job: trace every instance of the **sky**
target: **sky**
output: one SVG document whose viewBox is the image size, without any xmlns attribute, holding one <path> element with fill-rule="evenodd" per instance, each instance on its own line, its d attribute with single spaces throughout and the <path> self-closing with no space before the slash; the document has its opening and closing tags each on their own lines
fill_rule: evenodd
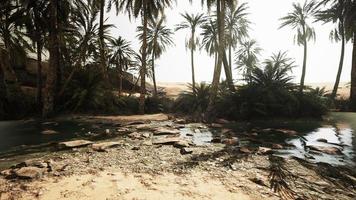
<svg viewBox="0 0 356 200">
<path fill-rule="evenodd" d="M 304 3 L 304 0 L 239 0 L 238 3 L 248 2 L 249 10 L 248 19 L 252 22 L 250 34 L 250 38 L 256 40 L 263 50 L 259 59 L 263 60 L 280 51 L 287 51 L 289 57 L 294 59 L 296 66 L 293 70 L 294 81 L 299 82 L 301 74 L 301 69 L 303 58 L 303 47 L 294 44 L 294 31 L 288 28 L 279 29 L 280 23 L 279 19 L 292 10 L 292 3 L 297 2 Z M 310 83 L 319 83 L 334 82 L 336 77 L 340 56 L 341 43 L 337 43 L 329 41 L 329 32 L 335 26 L 331 24 L 313 23 L 316 33 L 316 41 L 310 41 L 308 47 L 308 58 L 305 82 Z M 156 76 L 157 82 L 191 82 L 191 74 L 190 55 L 185 46 L 185 42 L 189 34 L 188 30 L 174 31 L 173 39 L 176 44 L 169 48 L 159 59 L 155 61 L 156 67 Z M 117 27 L 111 31 L 114 37 L 121 36 L 127 40 L 131 41 L 132 46 L 135 50 L 139 49 L 141 45 L 136 37 L 136 27 L 142 23 L 139 18 L 130 20 L 126 14 L 120 13 L 116 17 L 116 11 L 113 10 L 106 14 L 109 23 L 113 24 Z M 194 0 L 191 5 L 188 0 L 177 0 L 177 4 L 174 4 L 172 8 L 168 8 L 165 12 L 167 18 L 166 25 L 170 28 L 174 29 L 176 24 L 180 23 L 183 19 L 180 13 L 207 13 L 206 8 L 203 8 L 200 0 Z M 195 74 L 197 82 L 212 82 L 214 59 L 210 57 L 203 50 L 195 52 Z M 351 41 L 346 46 L 344 65 L 343 71 L 341 77 L 341 82 L 349 82 L 350 78 L 352 50 Z M 233 74 L 234 79 L 237 80 L 241 78 L 241 73 L 234 69 Z M 222 71 L 222 79 L 225 75 Z"/>
</svg>

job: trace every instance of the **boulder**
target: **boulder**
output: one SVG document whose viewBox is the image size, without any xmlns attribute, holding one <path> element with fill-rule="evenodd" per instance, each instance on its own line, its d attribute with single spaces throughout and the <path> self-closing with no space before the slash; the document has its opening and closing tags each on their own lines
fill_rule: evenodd
<svg viewBox="0 0 356 200">
<path fill-rule="evenodd" d="M 41 178 L 43 175 L 45 171 L 43 168 L 33 167 L 23 167 L 15 171 L 15 175 L 20 178 L 27 179 L 32 179 Z"/>
<path fill-rule="evenodd" d="M 173 144 L 177 142 L 181 141 L 181 138 L 177 137 L 157 137 L 159 138 L 154 138 L 152 142 L 152 144 Z"/>
<path fill-rule="evenodd" d="M 155 128 L 154 134 L 157 135 L 176 135 L 180 133 L 180 131 L 175 129 L 170 129 L 161 127 L 156 129 Z"/>
<path fill-rule="evenodd" d="M 115 147 L 121 145 L 121 143 L 117 142 L 103 142 L 101 143 L 97 143 L 92 145 L 92 149 L 96 151 L 105 151 L 107 149 Z"/>
<path fill-rule="evenodd" d="M 54 130 L 46 129 L 48 130 L 43 130 L 41 133 L 41 134 L 48 135 L 58 134 L 58 132 Z"/>
<path fill-rule="evenodd" d="M 312 150 L 328 154 L 333 155 L 341 155 L 343 154 L 341 150 L 339 148 L 335 147 L 319 146 L 309 145 L 311 146 L 306 146 L 308 147 Z"/>
<path fill-rule="evenodd" d="M 59 145 L 60 148 L 75 148 L 87 146 L 93 144 L 93 142 L 86 140 L 73 140 L 75 141 L 60 142 Z"/>
</svg>

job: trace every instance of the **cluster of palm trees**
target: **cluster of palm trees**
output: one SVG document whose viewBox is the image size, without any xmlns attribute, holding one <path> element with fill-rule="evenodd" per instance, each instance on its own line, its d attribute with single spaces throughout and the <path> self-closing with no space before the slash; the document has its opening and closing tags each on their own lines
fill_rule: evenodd
<svg viewBox="0 0 356 200">
<path fill-rule="evenodd" d="M 75 73 L 89 65 L 98 65 L 106 89 L 111 90 L 112 86 L 109 79 L 109 69 L 114 66 L 118 71 L 118 77 L 120 84 L 119 95 L 122 91 L 123 72 L 131 68 L 138 68 L 140 83 L 139 113 L 143 114 L 146 94 L 146 76 L 150 76 L 154 84 L 153 96 L 157 96 L 157 88 L 155 72 L 155 62 L 174 42 L 172 38 L 173 31 L 166 26 L 165 9 L 173 6 L 173 0 L 49 0 L 3 0 L 0 6 L 0 64 L 8 97 L 15 91 L 20 91 L 16 75 L 12 66 L 22 62 L 28 52 L 36 52 L 38 69 L 37 96 L 37 101 L 42 109 L 42 115 L 46 117 L 53 113 L 56 102 L 65 92 Z M 230 91 L 235 91 L 235 86 L 232 74 L 234 64 L 241 71 L 246 81 L 251 82 L 251 74 L 258 66 L 261 49 L 255 40 L 249 39 L 249 31 L 251 23 L 248 19 L 248 5 L 245 3 L 238 5 L 236 0 L 203 0 L 201 4 L 208 7 L 209 15 L 182 13 L 183 22 L 176 26 L 176 30 L 189 29 L 189 36 L 185 46 L 190 50 L 192 77 L 192 89 L 194 93 L 196 87 L 194 65 L 194 52 L 203 49 L 211 56 L 215 58 L 213 78 L 210 89 L 210 94 L 207 112 L 212 112 L 216 100 L 222 68 L 224 69 L 226 81 Z M 301 4 L 297 3 L 293 4 L 293 10 L 281 19 L 281 28 L 289 26 L 296 31 L 295 40 L 297 44 L 304 47 L 304 55 L 300 85 L 300 92 L 303 92 L 307 61 L 308 42 L 315 38 L 315 32 L 312 26 L 312 22 L 334 23 L 337 27 L 330 33 L 332 40 L 341 41 L 342 46 L 339 69 L 331 97 L 335 99 L 342 71 L 345 43 L 353 39 L 354 48 L 351 87 L 351 100 L 356 110 L 356 52 L 355 48 L 356 32 L 355 18 L 356 8 L 356 0 L 321 0 L 317 2 L 312 0 Z M 114 8 L 117 14 L 121 12 L 127 13 L 129 17 L 140 18 L 142 24 L 137 28 L 138 38 L 141 42 L 141 47 L 137 53 L 131 48 L 131 44 L 122 37 L 112 37 L 109 30 L 115 26 L 106 23 L 105 13 Z M 49 56 L 49 64 L 45 84 L 42 83 L 42 56 L 47 52 Z M 42 85 L 45 85 L 45 91 L 42 95 Z"/>
</svg>

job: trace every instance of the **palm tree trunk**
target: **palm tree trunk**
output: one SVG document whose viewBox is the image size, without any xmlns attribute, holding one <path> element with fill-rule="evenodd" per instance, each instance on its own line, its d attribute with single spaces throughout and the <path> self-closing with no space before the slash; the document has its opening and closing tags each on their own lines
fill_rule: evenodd
<svg viewBox="0 0 356 200">
<path fill-rule="evenodd" d="M 306 71 L 307 55 L 307 42 L 305 39 L 304 44 L 304 52 L 303 65 L 301 78 L 300 85 L 300 93 L 302 93 L 304 88 L 304 84 Z"/>
<path fill-rule="evenodd" d="M 50 27 L 49 36 L 50 34 L 49 43 L 49 52 L 50 56 L 49 63 L 49 68 L 47 73 L 45 93 L 44 103 L 43 105 L 42 116 L 46 118 L 47 117 L 53 113 L 54 107 L 56 79 L 57 79 L 57 73 L 59 56 L 58 31 L 57 6 L 57 0 L 50 0 Z"/>
<path fill-rule="evenodd" d="M 117 67 L 119 71 L 119 96 L 123 95 L 122 94 L 122 90 L 123 86 L 122 88 L 123 80 L 123 75 L 122 64 L 121 63 L 117 65 L 119 66 Z"/>
<path fill-rule="evenodd" d="M 219 46 L 218 51 L 219 49 L 218 58 L 218 62 L 215 70 L 211 87 L 211 93 L 209 99 L 209 104 L 207 109 L 208 119 L 211 119 L 212 117 L 213 112 L 213 108 L 215 104 L 218 88 L 222 65 L 224 52 L 225 51 L 224 46 L 225 42 L 224 31 L 224 25 L 225 5 L 225 1 L 219 0 L 217 0 L 217 6 L 218 26 L 218 30 Z"/>
<path fill-rule="evenodd" d="M 191 64 L 192 80 L 192 88 L 194 94 L 196 91 L 195 76 L 194 60 L 194 56 L 195 40 L 195 30 L 192 30 L 191 41 L 192 44 L 191 49 Z"/>
<path fill-rule="evenodd" d="M 100 66 L 105 83 L 108 83 L 108 76 L 106 67 L 104 43 L 104 14 L 105 0 L 100 0 L 100 11 L 99 28 L 99 33 L 100 57 Z"/>
<path fill-rule="evenodd" d="M 356 111 L 356 32 L 354 32 L 353 35 L 353 50 L 352 61 L 351 78 L 351 86 L 350 99 L 351 109 L 352 111 Z"/>
<path fill-rule="evenodd" d="M 339 86 L 341 74 L 342 72 L 344 58 L 345 44 L 345 36 L 344 31 L 341 36 L 342 37 L 341 54 L 340 58 L 338 71 L 337 74 L 336 79 L 333 90 L 331 96 L 332 101 L 337 95 L 337 91 Z M 343 23 L 341 23 L 341 30 L 344 30 L 343 25 Z"/>
<path fill-rule="evenodd" d="M 42 43 L 39 38 L 37 41 L 37 91 L 36 98 L 37 104 L 40 108 L 42 105 Z"/>
<path fill-rule="evenodd" d="M 224 49 L 223 61 L 224 69 L 226 78 L 230 91 L 235 91 L 235 88 L 233 83 L 231 69 L 229 64 L 228 63 L 225 50 Z"/>
<path fill-rule="evenodd" d="M 143 34 L 142 53 L 142 64 L 140 74 L 141 72 L 141 87 L 139 103 L 139 112 L 140 114 L 144 114 L 145 112 L 145 101 L 146 87 L 146 83 L 145 79 L 146 75 L 146 66 L 147 46 L 147 29 L 148 17 L 146 11 L 147 13 L 147 0 L 144 0 L 143 3 L 144 3 L 143 16 Z"/>
<path fill-rule="evenodd" d="M 152 77 L 154 86 L 154 90 L 153 95 L 155 98 L 157 95 L 157 88 L 155 74 L 155 57 L 153 52 L 152 55 Z"/>
</svg>

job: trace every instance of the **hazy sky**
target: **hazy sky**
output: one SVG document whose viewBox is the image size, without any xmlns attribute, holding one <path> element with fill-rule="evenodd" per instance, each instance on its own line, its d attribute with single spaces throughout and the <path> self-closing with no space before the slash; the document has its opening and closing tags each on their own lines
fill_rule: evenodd
<svg viewBox="0 0 356 200">
<path fill-rule="evenodd" d="M 274 53 L 281 51 L 288 51 L 288 56 L 295 59 L 297 66 L 293 71 L 296 83 L 300 78 L 303 55 L 303 48 L 294 44 L 293 40 L 294 32 L 288 28 L 278 29 L 280 23 L 279 19 L 291 11 L 293 2 L 299 2 L 303 4 L 304 0 L 238 0 L 239 4 L 244 2 L 248 2 L 250 15 L 248 17 L 252 23 L 251 38 L 256 40 L 263 49 L 261 60 L 269 57 Z M 315 23 L 316 41 L 309 42 L 306 82 L 312 83 L 321 82 L 334 82 L 336 76 L 340 54 L 341 43 L 334 43 L 329 40 L 329 32 L 334 25 Z M 175 46 L 169 48 L 156 62 L 156 78 L 158 82 L 191 82 L 191 76 L 190 54 L 185 47 L 185 41 L 189 33 L 188 31 L 182 30 L 175 33 L 173 37 L 175 42 Z M 119 35 L 132 42 L 132 45 L 135 50 L 139 49 L 140 45 L 136 37 L 136 27 L 142 23 L 140 19 L 130 21 L 128 17 L 124 14 L 120 14 L 116 16 L 116 11 L 106 14 L 109 19 L 108 23 L 114 24 L 118 29 L 113 30 L 114 36 Z M 177 0 L 177 4 L 171 9 L 166 9 L 167 23 L 168 27 L 173 28 L 183 20 L 180 14 L 186 11 L 189 13 L 198 13 L 206 12 L 206 9 L 201 6 L 200 0 L 194 0 L 192 5 L 188 0 Z M 195 53 L 195 69 L 197 81 L 206 81 L 210 82 L 212 79 L 214 59 L 203 51 Z M 350 78 L 352 46 L 349 42 L 346 47 L 344 66 L 341 78 L 341 82 L 348 82 Z M 234 79 L 242 78 L 240 72 L 233 70 Z"/>
</svg>

